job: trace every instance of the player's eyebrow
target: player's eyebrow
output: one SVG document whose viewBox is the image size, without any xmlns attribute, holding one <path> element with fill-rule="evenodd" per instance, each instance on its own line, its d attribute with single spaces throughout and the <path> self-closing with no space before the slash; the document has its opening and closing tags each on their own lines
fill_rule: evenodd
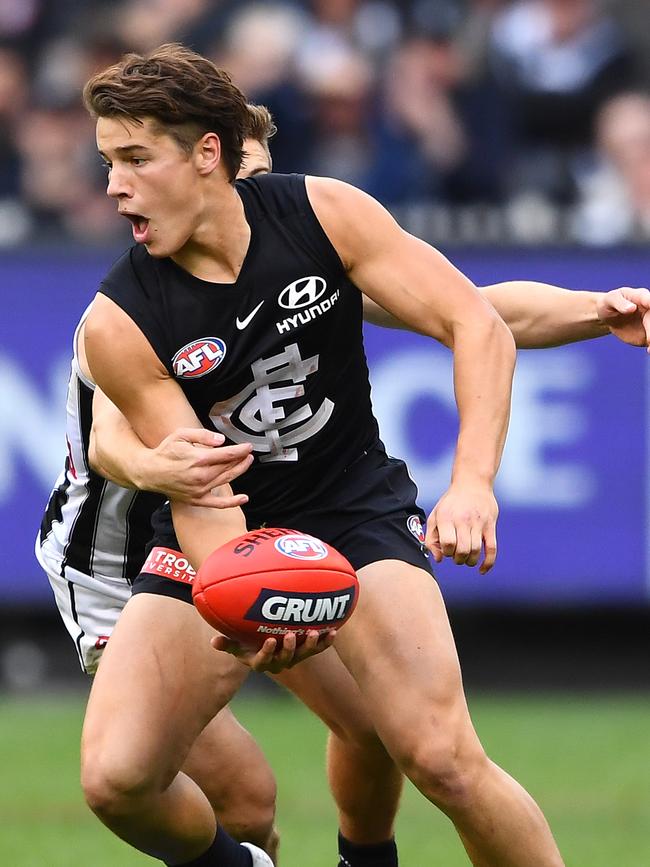
<svg viewBox="0 0 650 867">
<path fill-rule="evenodd" d="M 148 148 L 144 145 L 136 144 L 131 145 L 117 146 L 114 150 L 116 154 L 121 155 L 127 155 L 135 150 L 148 152 Z M 99 150 L 97 151 L 102 158 L 107 159 L 106 155 L 103 151 Z"/>
</svg>

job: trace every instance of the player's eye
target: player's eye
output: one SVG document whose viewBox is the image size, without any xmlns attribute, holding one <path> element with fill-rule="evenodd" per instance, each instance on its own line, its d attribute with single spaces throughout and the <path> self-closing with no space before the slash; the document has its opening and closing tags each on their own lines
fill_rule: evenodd
<svg viewBox="0 0 650 867">
<path fill-rule="evenodd" d="M 138 157 L 132 157 L 131 160 L 131 164 L 137 167 L 138 167 L 145 164 L 146 160 L 144 158 Z"/>
<path fill-rule="evenodd" d="M 112 164 L 102 159 L 101 163 L 102 167 L 109 173 L 110 172 L 112 168 Z"/>
</svg>

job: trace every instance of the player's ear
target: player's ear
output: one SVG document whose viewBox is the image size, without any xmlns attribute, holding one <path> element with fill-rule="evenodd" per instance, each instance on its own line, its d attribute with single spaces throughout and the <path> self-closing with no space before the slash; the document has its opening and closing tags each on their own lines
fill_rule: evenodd
<svg viewBox="0 0 650 867">
<path fill-rule="evenodd" d="M 196 144 L 194 150 L 195 158 L 199 174 L 204 175 L 209 175 L 216 169 L 221 160 L 221 145 L 219 137 L 216 133 L 210 132 L 203 135 Z"/>
</svg>

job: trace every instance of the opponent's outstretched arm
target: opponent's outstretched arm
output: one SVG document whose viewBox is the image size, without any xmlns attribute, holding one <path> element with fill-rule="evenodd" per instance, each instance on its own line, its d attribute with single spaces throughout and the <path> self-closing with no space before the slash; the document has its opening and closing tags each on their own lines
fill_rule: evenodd
<svg viewBox="0 0 650 867">
<path fill-rule="evenodd" d="M 509 281 L 478 288 L 480 292 L 492 304 L 511 330 L 518 348 L 545 348 L 600 337 L 611 333 L 624 342 L 636 346 L 645 346 L 650 352 L 650 291 L 645 288 L 622 287 L 606 292 L 571 290 L 535 281 Z M 369 321 L 380 326 L 404 329 L 405 325 L 369 298 L 364 295 L 364 317 Z M 411 330 L 422 331 L 419 326 Z"/>
<path fill-rule="evenodd" d="M 243 505 L 249 500 L 245 494 L 217 493 L 217 489 L 227 485 L 249 468 L 252 462 L 252 447 L 246 443 L 223 447 L 225 436 L 201 427 L 176 429 L 153 448 L 146 446 L 114 403 L 97 386 L 93 399 L 93 421 L 90 440 L 89 458 L 92 468 L 111 481 L 123 487 L 160 492 L 169 498 L 195 505 L 223 508 Z"/>
<path fill-rule="evenodd" d="M 402 230 L 381 205 L 357 189 L 333 179 L 307 178 L 307 192 L 316 214 L 343 263 L 351 280 L 362 292 L 411 328 L 420 330 L 450 347 L 454 353 L 454 383 L 460 426 L 450 486 L 432 512 L 427 525 L 427 544 L 438 562 L 444 556 L 453 557 L 455 562 L 475 566 L 485 548 L 481 571 L 485 572 L 493 565 L 496 554 L 496 520 L 498 511 L 492 490 L 504 443 L 508 424 L 515 348 L 511 332 L 476 287 L 436 250 Z"/>
</svg>

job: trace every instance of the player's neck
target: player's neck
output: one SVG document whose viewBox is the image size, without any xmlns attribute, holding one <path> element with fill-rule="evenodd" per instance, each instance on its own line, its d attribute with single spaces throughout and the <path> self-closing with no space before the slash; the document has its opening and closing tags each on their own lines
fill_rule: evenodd
<svg viewBox="0 0 650 867">
<path fill-rule="evenodd" d="M 228 184 L 227 190 L 206 207 L 197 227 L 188 241 L 172 258 L 182 268 L 202 280 L 218 283 L 231 283 L 237 280 L 250 243 L 251 230 L 246 218 L 242 202 L 235 188 Z"/>
</svg>

